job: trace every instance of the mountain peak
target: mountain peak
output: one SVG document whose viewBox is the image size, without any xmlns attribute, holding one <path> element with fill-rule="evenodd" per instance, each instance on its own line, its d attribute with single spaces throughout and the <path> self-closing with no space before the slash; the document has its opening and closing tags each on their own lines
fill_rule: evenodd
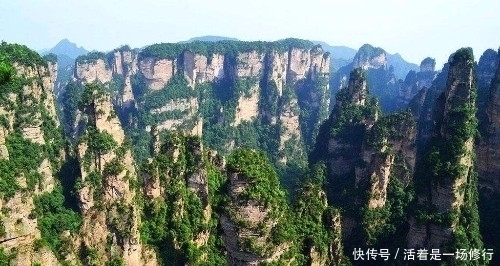
<svg viewBox="0 0 500 266">
<path fill-rule="evenodd" d="M 70 41 L 66 38 L 65 38 L 60 41 L 52 48 L 49 51 L 49 53 L 53 53 L 57 55 L 65 55 L 73 59 L 81 55 L 87 54 L 88 52 L 87 50 L 82 47 L 79 47 L 74 43 Z"/>
</svg>

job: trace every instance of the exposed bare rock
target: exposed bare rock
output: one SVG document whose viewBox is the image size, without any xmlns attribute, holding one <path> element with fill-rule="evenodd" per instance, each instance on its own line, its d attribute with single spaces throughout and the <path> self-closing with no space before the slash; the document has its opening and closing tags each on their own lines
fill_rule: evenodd
<svg viewBox="0 0 500 266">
<path fill-rule="evenodd" d="M 427 57 L 421 62 L 420 67 L 420 72 L 435 72 L 435 65 L 436 63 L 434 59 Z"/>
<path fill-rule="evenodd" d="M 139 69 L 146 79 L 149 87 L 153 90 L 157 90 L 162 89 L 173 76 L 177 71 L 176 65 L 178 60 L 173 60 L 163 59 L 157 60 L 153 58 L 144 58 L 139 63 Z"/>
<path fill-rule="evenodd" d="M 224 56 L 219 54 L 212 54 L 208 59 L 205 55 L 195 54 L 189 51 L 185 51 L 183 54 L 184 77 L 188 80 L 188 85 L 194 88 L 196 84 L 207 82 L 211 82 L 215 80 L 219 80 L 223 78 L 224 74 Z"/>
<path fill-rule="evenodd" d="M 297 81 L 305 78 L 309 70 L 311 63 L 310 51 L 301 49 L 292 48 L 289 52 L 288 57 L 288 64 L 287 75 L 286 80 L 287 78 L 287 84 L 293 84 Z"/>
<path fill-rule="evenodd" d="M 236 110 L 234 126 L 240 125 L 242 121 L 251 121 L 257 117 L 259 113 L 259 95 L 258 84 L 256 84 L 250 89 L 249 96 L 245 95 L 241 95 L 238 100 L 238 104 Z"/>
<path fill-rule="evenodd" d="M 375 48 L 370 45 L 366 44 L 361 47 L 353 60 L 353 67 L 354 69 L 358 68 L 362 68 L 363 70 L 374 69 L 385 68 L 387 64 L 387 55 L 385 51 L 380 48 Z"/>
<path fill-rule="evenodd" d="M 472 222 L 465 224 L 458 217 L 461 212 L 472 212 L 477 210 L 476 199 L 468 193 L 477 186 L 475 178 L 471 178 L 474 171 L 474 159 L 473 150 L 474 136 L 473 132 L 457 133 L 458 128 L 467 128 L 475 123 L 475 112 L 470 111 L 475 109 L 475 91 L 474 60 L 471 48 L 462 48 L 450 57 L 449 68 L 445 91 L 441 95 L 435 108 L 435 118 L 436 123 L 434 140 L 429 148 L 427 156 L 428 156 L 429 165 L 424 166 L 433 170 L 421 169 L 420 173 L 428 180 L 422 184 L 425 188 L 420 189 L 417 197 L 420 204 L 428 204 L 433 207 L 425 210 L 428 216 L 450 217 L 447 221 L 441 222 L 433 220 L 427 221 L 421 221 L 411 220 L 409 233 L 407 238 L 409 244 L 415 244 L 419 247 L 425 247 L 442 248 L 454 241 L 456 231 L 471 230 L 478 230 L 479 224 Z M 451 165 L 461 170 L 457 171 L 443 167 L 442 165 Z M 426 238 L 423 237 L 422 223 L 426 223 Z M 459 213 L 456 218 L 452 213 Z M 448 153 L 452 155 L 444 155 Z"/>
<path fill-rule="evenodd" d="M 299 144 L 301 139 L 301 135 L 299 119 L 299 109 L 298 104 L 296 99 L 292 99 L 290 103 L 283 106 L 280 115 L 279 119 L 281 128 L 280 137 L 280 144 L 279 151 L 284 151 L 288 141 L 296 141 L 297 143 L 291 145 L 296 146 L 298 142 Z M 283 153 L 283 155 L 280 159 L 281 162 L 286 164 L 287 160 L 286 154 Z M 301 148 L 296 150 L 300 153 L 302 152 Z"/>
<path fill-rule="evenodd" d="M 98 59 L 94 62 L 76 62 L 75 74 L 75 78 L 84 82 L 85 83 L 90 83 L 96 81 L 103 83 L 106 83 L 112 80 L 112 68 L 111 70 L 103 59 Z"/>
<path fill-rule="evenodd" d="M 254 77 L 262 75 L 262 71 L 264 67 L 264 61 L 265 53 L 259 53 L 256 51 L 249 52 L 239 53 L 237 57 L 237 77 L 241 78 L 246 77 Z"/>
<path fill-rule="evenodd" d="M 233 155 L 236 162 L 230 160 L 228 176 L 228 189 L 230 200 L 225 208 L 226 212 L 221 214 L 220 219 L 220 223 L 224 232 L 222 236 L 227 253 L 226 255 L 229 265 L 259 265 L 265 262 L 269 263 L 274 261 L 281 260 L 281 256 L 289 249 L 290 243 L 284 242 L 276 244 L 271 241 L 273 229 L 277 226 L 281 219 L 285 219 L 282 213 L 284 206 L 279 207 L 272 204 L 264 199 L 258 200 L 258 193 L 271 193 L 261 191 L 245 196 L 248 191 L 252 191 L 253 186 L 269 187 L 276 189 L 273 184 L 277 181 L 277 177 L 269 172 L 265 162 L 259 161 L 260 155 L 255 152 L 242 150 L 237 150 L 238 155 Z M 243 169 L 246 167 L 258 167 L 259 164 L 263 175 L 269 175 L 268 180 L 266 178 L 255 180 L 256 177 L 246 176 Z M 273 200 L 282 204 L 287 204 L 277 195 Z M 247 159 L 251 160 L 250 165 L 244 165 L 238 160 L 245 160 Z M 242 169 L 235 169 L 235 167 L 242 167 Z"/>
<path fill-rule="evenodd" d="M 0 159 L 8 159 L 9 157 L 9 155 L 7 147 L 5 143 L 5 139 L 8 133 L 8 131 L 2 126 L 0 126 Z"/>
<path fill-rule="evenodd" d="M 96 264 L 103 264 L 113 256 L 120 256 L 126 265 L 141 265 L 149 263 L 143 256 L 144 248 L 140 241 L 139 232 L 140 216 L 136 205 L 134 201 L 135 191 L 130 185 L 130 180 L 136 180 L 137 176 L 131 151 L 127 149 L 119 151 L 125 140 L 125 136 L 119 120 L 114 113 L 109 96 L 105 94 L 97 97 L 85 110 L 86 114 L 89 118 L 89 125 L 95 128 L 101 134 L 108 133 L 118 146 L 101 153 L 92 152 L 87 142 L 81 142 L 78 147 L 78 155 L 81 161 L 82 185 L 78 192 L 83 219 L 83 225 L 77 238 L 80 238 L 83 246 L 88 249 L 95 249 L 98 253 Z M 116 252 L 112 254 L 101 248 L 108 245 Z M 91 173 L 94 179 L 99 178 L 98 182 L 87 179 Z"/>
<path fill-rule="evenodd" d="M 486 130 L 483 134 L 477 148 L 477 164 L 479 176 L 479 186 L 482 188 L 486 188 L 493 192 L 500 193 L 500 145 L 499 147 L 500 136 L 500 65 L 496 69 L 496 73 L 494 79 L 492 79 L 486 111 L 488 124 Z M 497 66 L 500 61 L 500 57 L 497 56 Z"/>
</svg>

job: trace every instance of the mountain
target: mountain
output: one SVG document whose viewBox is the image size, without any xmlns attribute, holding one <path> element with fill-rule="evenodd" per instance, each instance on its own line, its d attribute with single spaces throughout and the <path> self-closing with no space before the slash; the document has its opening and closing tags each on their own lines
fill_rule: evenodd
<svg viewBox="0 0 500 266">
<path fill-rule="evenodd" d="M 387 53 L 381 48 L 364 45 L 357 51 L 331 103 L 328 88 L 330 54 L 319 45 L 301 39 L 286 39 L 274 42 L 246 42 L 232 41 L 153 44 L 140 50 L 124 46 L 107 53 L 91 52 L 76 59 L 69 81 L 56 102 L 57 58 L 52 53 L 43 57 L 23 45 L 2 43 L 0 49 L 0 265 L 296 265 L 385 265 L 384 256 L 391 254 L 391 265 L 407 265 L 408 257 L 394 252 L 423 249 L 441 254 L 440 265 L 463 265 L 462 254 L 466 249 L 472 265 L 499 265 L 499 256 L 492 251 L 499 249 L 500 150 L 500 57 L 498 52 L 488 49 L 476 63 L 471 48 L 462 48 L 452 54 L 440 73 L 436 72 L 433 58 L 422 59 L 419 71 L 410 71 L 404 80 L 395 81 L 395 74 L 387 66 Z M 403 110 L 381 111 L 392 101 L 406 106 Z M 415 255 L 415 261 L 432 258 L 429 252 Z"/>
<path fill-rule="evenodd" d="M 218 36 L 206 35 L 208 36 L 193 37 L 186 41 L 181 41 L 177 43 L 189 43 L 197 41 L 208 42 L 228 41 L 239 41 L 238 39 L 229 37 Z"/>
<path fill-rule="evenodd" d="M 75 43 L 70 42 L 68 39 L 63 39 L 52 48 L 48 51 L 48 53 L 52 53 L 58 55 L 64 55 L 74 60 L 76 58 L 81 55 L 83 55 L 88 53 L 89 52 L 82 47 L 78 47 Z"/>
<path fill-rule="evenodd" d="M 326 51 L 330 53 L 331 59 L 331 63 L 330 67 L 332 72 L 336 71 L 340 68 L 347 65 L 351 62 L 354 57 L 355 53 L 356 55 L 356 50 L 345 46 L 332 46 L 324 42 L 318 41 L 314 41 L 315 44 L 320 44 L 323 48 Z"/>
<path fill-rule="evenodd" d="M 352 60 L 355 56 L 358 51 L 352 48 L 344 46 L 332 46 L 324 42 L 318 41 L 313 42 L 322 46 L 325 51 L 330 52 L 332 58 L 331 63 L 332 73 L 338 70 L 342 67 L 347 66 Z M 391 54 L 387 53 L 387 67 L 394 67 L 394 73 L 397 78 L 401 79 L 405 77 L 410 70 L 416 71 L 419 69 L 418 65 L 408 62 L 402 58 L 400 54 Z"/>
<path fill-rule="evenodd" d="M 397 78 L 402 79 L 411 71 L 418 71 L 420 67 L 416 64 L 408 62 L 402 58 L 400 54 L 396 53 L 397 54 L 388 54 L 387 59 L 387 65 L 394 68 L 394 74 L 395 74 Z"/>
</svg>

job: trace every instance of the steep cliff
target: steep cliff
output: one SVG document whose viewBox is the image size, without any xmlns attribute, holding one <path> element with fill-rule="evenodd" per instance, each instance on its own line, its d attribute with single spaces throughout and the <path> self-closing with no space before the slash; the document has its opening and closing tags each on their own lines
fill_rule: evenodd
<svg viewBox="0 0 500 266">
<path fill-rule="evenodd" d="M 217 198 L 222 196 L 215 194 L 219 184 L 224 181 L 219 168 L 223 166 L 212 163 L 221 159 L 210 155 L 204 151 L 199 137 L 176 134 L 170 134 L 162 145 L 157 155 L 143 169 L 142 175 L 144 206 L 143 213 L 143 221 L 141 225 L 141 238 L 145 243 L 155 246 L 159 251 L 159 262 L 168 265 L 219 265 L 224 263 L 223 253 L 218 244 L 219 237 L 217 229 L 217 215 L 212 209 L 218 207 Z"/>
<path fill-rule="evenodd" d="M 59 237 L 51 238 L 50 233 L 60 234 L 65 230 L 75 231 L 78 226 L 78 215 L 62 206 L 62 200 L 49 203 L 55 208 L 46 211 L 49 205 L 45 200 L 55 195 L 62 197 L 61 187 L 58 178 L 65 174 L 61 170 L 65 159 L 63 135 L 55 111 L 53 91 L 56 76 L 54 60 L 45 61 L 37 54 L 24 46 L 2 42 L 0 46 L 0 114 L 1 121 L 0 132 L 0 204 L 2 211 L 0 215 L 0 254 L 9 260 L 11 265 L 27 265 L 38 264 L 58 265 L 61 254 L 56 250 L 60 247 Z M 52 228 L 55 224 L 53 219 L 59 219 L 63 211 L 67 216 L 60 220 L 58 228 Z"/>
<path fill-rule="evenodd" d="M 342 233 L 347 249 L 361 245 L 390 246 L 401 242 L 399 231 L 404 230 L 405 216 L 400 210 L 407 209 L 411 196 L 411 187 L 416 155 L 415 143 L 416 133 L 416 126 L 412 115 L 407 112 L 381 116 L 377 103 L 368 93 L 366 78 L 362 69 L 356 69 L 351 74 L 348 86 L 338 92 L 335 106 L 329 119 L 321 126 L 316 145 L 310 156 L 310 164 L 326 163 L 327 171 L 325 188 L 331 205 L 342 210 Z"/>
<path fill-rule="evenodd" d="M 406 76 L 410 71 L 410 78 L 416 73 L 416 66 L 405 62 L 398 54 L 394 55 L 390 55 L 381 48 L 365 44 L 357 52 L 351 63 L 339 69 L 332 77 L 330 81 L 331 87 L 331 96 L 333 101 L 337 92 L 347 85 L 349 75 L 351 71 L 357 68 L 361 68 L 365 71 L 368 84 L 370 88 L 370 93 L 377 98 L 380 104 L 382 111 L 386 112 L 392 112 L 405 108 L 409 100 L 416 91 L 412 90 L 410 86 L 398 78 L 398 76 Z M 420 71 L 424 73 L 427 69 Z M 401 75 L 402 71 L 405 74 Z"/>
<path fill-rule="evenodd" d="M 479 222 L 477 208 L 477 175 L 474 168 L 473 144 L 477 126 L 475 99 L 476 99 L 476 85 L 474 57 L 470 48 L 464 48 L 459 50 L 450 57 L 448 74 L 445 91 L 439 96 L 435 109 L 434 119 L 435 123 L 434 134 L 430 141 L 424 156 L 418 164 L 415 182 L 417 197 L 417 214 L 410 219 L 410 228 L 408 238 L 408 247 L 420 247 L 448 249 L 453 252 L 457 248 L 472 248 L 481 247 L 482 243 L 479 234 Z"/>
<path fill-rule="evenodd" d="M 223 231 L 224 246 L 228 252 L 227 257 L 230 265 L 257 265 L 267 262 L 280 261 L 284 263 L 293 261 L 293 257 L 287 254 L 293 244 L 285 233 L 284 224 L 287 220 L 288 210 L 284 191 L 276 188 L 279 184 L 277 176 L 272 167 L 266 160 L 264 155 L 248 150 L 238 150 L 229 157 L 227 166 L 229 183 L 228 187 L 229 201 L 224 207 L 225 213 L 221 214 L 220 221 Z"/>
<path fill-rule="evenodd" d="M 285 172 L 291 167 L 304 168 L 308 149 L 312 146 L 321 121 L 327 117 L 329 102 L 328 92 L 329 54 L 324 52 L 320 46 L 299 39 L 287 39 L 274 42 L 240 42 L 236 41 L 200 42 L 185 44 L 157 44 L 146 47 L 140 52 L 124 46 L 107 54 L 99 53 L 90 53 L 77 59 L 74 79 L 77 87 L 70 84 L 65 93 L 77 95 L 82 91 L 81 84 L 93 81 L 101 82 L 110 93 L 115 111 L 133 145 L 134 152 L 142 162 L 152 155 L 149 151 L 150 131 L 153 126 L 160 131 L 178 131 L 201 136 L 208 147 L 227 153 L 238 147 L 245 147 L 265 150 L 275 165 L 280 167 L 280 172 Z M 75 120 L 79 113 L 69 111 L 65 121 Z M 66 110 L 77 110 L 70 100 L 65 100 Z M 74 132 L 79 126 L 73 122 L 66 122 Z M 289 186 L 295 183 L 290 174 Z"/>
<path fill-rule="evenodd" d="M 78 142 L 77 153 L 81 167 L 81 179 L 77 181 L 77 190 L 80 210 L 83 217 L 83 224 L 78 234 L 73 236 L 73 250 L 84 250 L 85 255 L 82 259 L 84 264 L 102 264 L 114 261 L 121 261 L 127 265 L 156 265 L 154 253 L 141 244 L 139 230 L 141 219 L 139 206 L 135 203 L 136 199 L 138 178 L 131 152 L 125 141 L 125 136 L 119 120 L 114 112 L 109 96 L 97 83 L 86 84 L 80 100 L 80 109 L 83 114 L 82 119 L 86 119 L 86 128 Z M 78 254 L 72 254 L 75 258 Z"/>
<path fill-rule="evenodd" d="M 397 101 L 399 106 L 407 106 L 410 102 L 421 89 L 426 88 L 430 88 L 434 79 L 435 79 L 437 75 L 437 71 L 435 69 L 435 60 L 428 57 L 423 60 L 420 65 L 420 72 L 411 71 L 407 74 L 405 79 L 399 88 Z"/>
<path fill-rule="evenodd" d="M 498 112 L 500 80 L 500 71 L 498 54 L 486 51 L 481 58 L 488 58 L 487 53 L 491 56 L 496 55 L 496 62 L 490 60 L 482 60 L 483 63 L 478 64 L 478 91 L 482 86 L 482 92 L 477 92 L 488 96 L 479 94 L 478 99 L 486 100 L 482 104 L 478 103 L 478 114 L 480 134 L 479 142 L 476 146 L 477 166 L 479 184 L 481 231 L 485 245 L 497 249 L 500 245 L 497 236 L 499 231 L 498 224 L 498 218 L 500 214 L 497 207 L 499 203 L 500 186 L 499 177 L 499 169 L 498 144 L 499 130 L 498 123 L 499 119 Z M 491 75 L 491 70 L 496 68 L 496 72 L 490 82 L 486 82 Z M 497 263 L 500 259 L 496 254 L 493 261 Z M 489 89 L 487 93 L 485 87 L 489 85 Z"/>
</svg>

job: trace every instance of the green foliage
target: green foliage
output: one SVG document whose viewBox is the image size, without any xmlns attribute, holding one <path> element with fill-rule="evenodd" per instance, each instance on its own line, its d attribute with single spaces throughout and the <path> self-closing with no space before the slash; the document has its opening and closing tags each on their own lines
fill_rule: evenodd
<svg viewBox="0 0 500 266">
<path fill-rule="evenodd" d="M 429 146 L 425 149 L 422 160 L 417 166 L 415 188 L 419 195 L 428 196 L 430 190 L 446 189 L 463 195 L 463 203 L 456 206 L 451 206 L 444 212 L 438 212 L 433 204 L 423 205 L 417 205 L 416 218 L 422 223 L 429 223 L 448 228 L 453 226 L 453 238 L 444 249 L 448 250 L 482 248 L 482 242 L 479 227 L 477 180 L 477 175 L 474 169 L 474 154 L 471 146 L 477 134 L 478 125 L 475 105 L 476 95 L 475 80 L 472 80 L 472 88 L 462 82 L 457 82 L 452 94 L 448 95 L 449 92 L 443 92 L 437 100 L 435 115 L 435 136 L 429 140 Z M 457 71 L 474 71 L 472 50 L 468 48 L 458 50 L 454 55 L 449 69 Z M 472 166 L 468 165 L 467 160 L 472 160 Z M 463 183 L 459 186 L 455 187 L 456 182 Z"/>
<path fill-rule="evenodd" d="M 76 58 L 76 62 L 80 64 L 89 63 L 96 63 L 99 59 L 103 60 L 106 64 L 108 64 L 106 54 L 105 54 L 101 52 L 90 52 L 86 55 L 83 55 L 79 56 Z"/>
<path fill-rule="evenodd" d="M 23 138 L 21 134 L 17 133 L 9 135 L 6 139 L 6 144 L 9 154 L 9 160 L 0 159 L 0 191 L 4 197 L 9 198 L 13 196 L 15 192 L 19 190 L 19 184 L 17 183 L 17 179 L 22 173 L 27 177 L 29 188 L 33 189 L 40 177 L 39 174 L 37 176 L 37 170 L 43 159 L 43 150 L 41 145 L 32 142 Z"/>
<path fill-rule="evenodd" d="M 24 45 L 14 44 L 9 44 L 2 41 L 0 45 L 0 63 L 6 63 L 11 65 L 15 63 L 19 63 L 25 66 L 35 67 L 36 65 L 43 66 L 47 66 L 47 63 L 41 58 L 39 54 Z"/>
<path fill-rule="evenodd" d="M 165 188 L 162 197 L 144 201 L 143 222 L 140 229 L 142 241 L 159 249 L 163 263 L 176 265 L 186 263 L 198 265 L 203 263 L 203 253 L 210 252 L 207 257 L 214 256 L 220 258 L 220 254 L 216 247 L 218 241 L 214 241 L 207 247 L 196 247 L 193 242 L 202 232 L 206 231 L 210 232 L 214 230 L 217 223 L 211 221 L 204 217 L 204 210 L 209 202 L 208 196 L 202 190 L 194 192 L 190 186 L 189 178 L 194 174 L 204 173 L 208 162 L 201 152 L 201 146 L 200 139 L 196 137 L 188 137 L 177 134 L 168 134 L 160 153 L 148 164 L 144 166 L 144 170 L 152 179 L 159 180 L 161 187 Z M 213 165 L 207 173 L 209 189 L 220 190 L 222 178 Z M 208 193 L 213 196 L 214 191 Z"/>
<path fill-rule="evenodd" d="M 118 157 L 117 157 L 105 164 L 103 172 L 103 176 L 116 176 L 126 169 Z"/>
<path fill-rule="evenodd" d="M 372 46 L 369 44 L 364 44 L 363 46 L 359 48 L 358 53 L 358 54 L 362 55 L 366 58 L 371 59 L 385 52 L 382 48 L 377 47 L 377 48 Z"/>
<path fill-rule="evenodd" d="M 124 266 L 125 264 L 122 258 L 120 257 L 113 257 L 113 258 L 105 263 L 105 266 Z"/>
<path fill-rule="evenodd" d="M 347 88 L 343 88 L 337 95 L 337 101 L 342 102 L 342 106 L 336 105 L 334 108 L 332 115 L 335 122 L 331 128 L 330 133 L 332 137 L 337 137 L 341 139 L 359 139 L 363 134 L 363 124 L 367 121 L 374 121 L 376 113 L 380 113 L 377 101 L 375 98 L 367 97 L 365 105 L 354 104 L 349 98 L 352 96 Z"/>
<path fill-rule="evenodd" d="M 238 149 L 230 155 L 227 161 L 227 167 L 228 171 L 241 173 L 245 179 L 253 183 L 240 194 L 242 199 L 247 200 L 252 199 L 257 201 L 267 207 L 273 207 L 280 208 L 280 200 L 284 200 L 285 194 L 282 190 L 276 189 L 279 185 L 279 181 L 276 172 L 268 160 L 264 153 L 250 150 L 248 149 Z"/>
<path fill-rule="evenodd" d="M 415 127 L 415 122 L 412 114 L 408 111 L 404 111 L 391 114 L 384 116 L 377 121 L 369 132 L 366 137 L 366 144 L 372 147 L 378 148 L 380 149 L 384 145 L 384 141 L 390 140 L 402 140 L 406 138 L 405 132 L 400 129 L 406 128 L 410 128 Z"/>
<path fill-rule="evenodd" d="M 66 86 L 61 96 L 61 100 L 63 107 L 63 119 L 64 123 L 68 128 L 72 128 L 73 124 L 75 123 L 76 117 L 76 112 L 79 107 L 79 101 L 81 93 L 83 90 L 80 85 L 74 82 L 70 81 Z"/>
<path fill-rule="evenodd" d="M 120 96 L 120 98 L 122 94 L 123 96 L 125 84 L 125 78 L 121 75 L 114 75 L 112 79 L 109 83 L 109 90 L 111 94 Z"/>
<path fill-rule="evenodd" d="M 36 216 L 37 216 L 38 226 L 42 236 L 42 240 L 57 254 L 61 254 L 65 248 L 64 244 L 61 238 L 61 234 L 66 230 L 68 230 L 72 233 L 78 232 L 81 222 L 81 218 L 78 213 L 65 206 L 65 198 L 63 195 L 62 187 L 58 184 L 52 192 L 43 194 L 34 199 Z"/>
<path fill-rule="evenodd" d="M 57 55 L 53 54 L 54 53 L 50 53 L 48 54 L 43 56 L 42 58 L 47 62 L 49 62 L 53 64 L 56 64 L 58 60 Z"/>
<path fill-rule="evenodd" d="M 198 96 L 196 92 L 188 86 L 187 82 L 182 75 L 175 75 L 168 83 L 163 89 L 155 91 L 151 91 L 144 96 L 143 103 L 145 111 L 149 111 L 152 109 L 159 108 L 163 106 L 171 100 L 188 99 Z"/>
<path fill-rule="evenodd" d="M 87 132 L 86 138 L 83 139 L 87 141 L 89 150 L 97 154 L 101 155 L 106 153 L 117 147 L 117 143 L 115 139 L 114 139 L 112 135 L 105 131 L 100 132 L 100 131 L 92 127 L 87 128 Z"/>
<path fill-rule="evenodd" d="M 98 100 L 102 99 L 106 94 L 106 92 L 103 86 L 96 82 L 92 83 L 85 84 L 85 88 L 80 96 L 78 103 L 78 107 L 80 110 L 85 112 L 88 108 L 91 108 L 94 113 L 96 112 L 95 107 Z"/>
<path fill-rule="evenodd" d="M 310 48 L 314 45 L 309 41 L 290 38 L 273 42 L 268 42 L 256 41 L 252 42 L 234 41 L 229 41 L 207 42 L 197 41 L 189 43 L 164 43 L 151 45 L 143 49 L 139 55 L 139 60 L 150 57 L 158 59 L 167 59 L 174 60 L 183 52 L 187 50 L 193 53 L 201 54 L 210 57 L 214 54 L 235 54 L 239 52 L 249 52 L 253 51 L 262 52 L 274 51 L 283 52 L 291 48 Z"/>
<path fill-rule="evenodd" d="M 0 84 L 2 85 L 8 83 L 15 72 L 14 68 L 9 63 L 0 61 Z"/>
<path fill-rule="evenodd" d="M 469 64 L 473 64 L 474 62 L 474 58 L 472 48 L 468 47 L 466 48 L 462 48 L 458 50 L 452 55 L 453 61 L 461 61 L 465 62 Z"/>
<path fill-rule="evenodd" d="M 11 260 L 15 258 L 15 254 L 11 255 L 6 254 L 3 248 L 1 246 L 0 249 L 0 266 L 9 266 L 11 261 Z"/>
</svg>

